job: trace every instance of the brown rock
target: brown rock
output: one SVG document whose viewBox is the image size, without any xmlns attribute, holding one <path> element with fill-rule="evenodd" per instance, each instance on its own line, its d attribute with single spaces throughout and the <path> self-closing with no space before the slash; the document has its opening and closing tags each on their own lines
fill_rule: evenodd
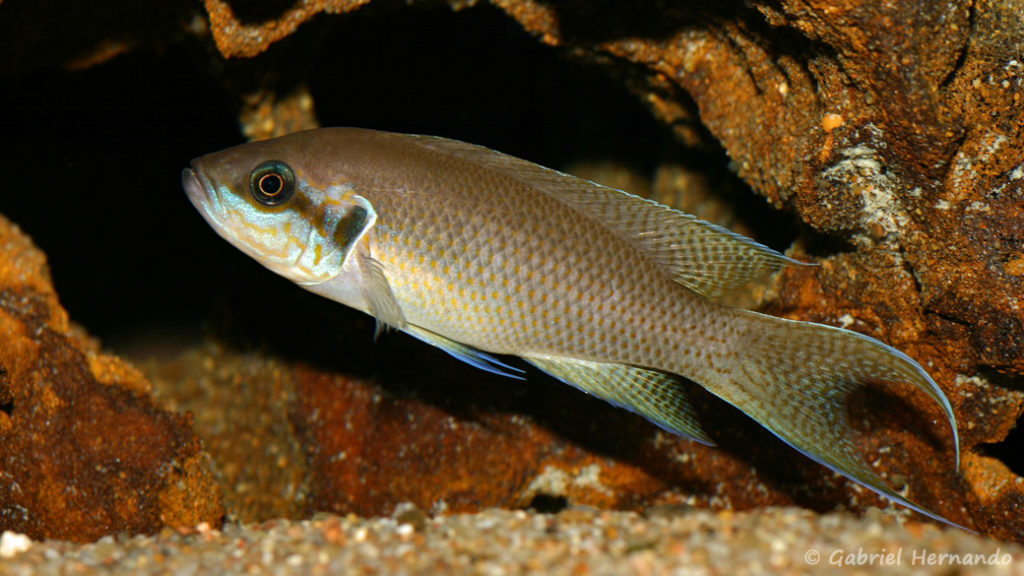
<svg viewBox="0 0 1024 576">
<path fill-rule="evenodd" d="M 148 395 L 149 385 L 136 369 L 113 357 L 103 355 L 73 330 L 52 288 L 44 257 L 18 228 L 0 216 L 0 458 L 0 530 L 13 530 L 37 538 L 56 538 L 84 541 L 115 533 L 157 532 L 162 526 L 192 526 L 204 521 L 218 526 L 224 513 L 219 492 L 188 418 L 161 410 Z"/>
<path fill-rule="evenodd" d="M 104 0 L 101 9 L 66 0 L 59 0 L 43 7 L 29 3 L 3 3 L 0 21 L 0 50 L 5 56 L 0 62 L 0 76 L 43 67 L 63 67 L 69 70 L 79 70 L 92 67 L 140 49 L 145 50 L 158 48 L 182 36 L 183 24 L 188 22 L 192 15 L 202 9 L 187 2 L 171 1 L 145 5 L 129 0 Z"/>
<path fill-rule="evenodd" d="M 217 346 L 207 346 L 186 353 L 169 361 L 150 360 L 140 364 L 150 378 L 163 404 L 175 412 L 192 414 L 194 431 L 203 439 L 204 450 L 214 462 L 213 473 L 224 493 L 224 503 L 232 520 L 243 523 L 258 522 L 276 518 L 300 519 L 309 517 L 316 509 L 309 493 L 311 478 L 304 449 L 292 426 L 291 417 L 295 391 L 291 367 L 255 354 L 232 354 Z"/>
<path fill-rule="evenodd" d="M 295 32 L 301 24 L 321 12 L 343 13 L 353 10 L 370 2 L 370 0 L 304 0 L 295 3 L 286 9 L 275 13 L 246 14 L 245 10 L 257 10 L 261 4 L 246 4 L 221 0 L 203 0 L 210 17 L 211 29 L 218 48 L 224 57 L 252 57 L 264 51 L 273 43 L 282 39 Z M 275 7 L 281 4 L 270 4 Z"/>
<path fill-rule="evenodd" d="M 644 420 L 533 372 L 523 385 L 457 365 L 441 368 L 443 376 L 424 374 L 412 396 L 394 392 L 388 373 L 379 382 L 335 375 L 299 366 L 294 370 L 295 402 L 291 412 L 295 429 L 307 451 L 310 473 L 310 496 L 318 510 L 365 515 L 387 514 L 403 501 L 432 512 L 469 512 L 492 506 L 558 508 L 566 505 L 641 510 L 648 507 L 679 505 L 735 509 L 797 503 L 819 510 L 830 510 L 837 501 L 859 500 L 862 504 L 887 505 L 884 500 L 853 486 L 801 457 L 722 402 L 695 388 L 692 396 L 715 427 L 711 432 L 721 447 L 706 447 L 663 432 Z M 952 482 L 949 472 L 912 478 L 915 495 L 954 518 L 959 500 L 942 492 Z M 929 454 L 935 449 L 917 442 L 916 449 Z"/>
</svg>

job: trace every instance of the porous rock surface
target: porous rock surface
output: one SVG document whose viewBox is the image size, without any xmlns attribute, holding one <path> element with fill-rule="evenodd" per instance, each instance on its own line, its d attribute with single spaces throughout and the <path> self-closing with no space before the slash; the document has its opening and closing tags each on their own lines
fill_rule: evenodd
<svg viewBox="0 0 1024 576">
<path fill-rule="evenodd" d="M 46 538 L 87 541 L 112 533 L 154 533 L 165 526 L 186 527 L 205 522 L 218 526 L 224 514 L 220 491 L 210 473 L 209 464 L 188 417 L 163 410 L 151 399 L 149 383 L 135 368 L 116 357 L 100 353 L 86 334 L 71 325 L 53 290 L 44 256 L 14 224 L 0 216 L 0 530 L 16 531 L 37 539 Z"/>
</svg>

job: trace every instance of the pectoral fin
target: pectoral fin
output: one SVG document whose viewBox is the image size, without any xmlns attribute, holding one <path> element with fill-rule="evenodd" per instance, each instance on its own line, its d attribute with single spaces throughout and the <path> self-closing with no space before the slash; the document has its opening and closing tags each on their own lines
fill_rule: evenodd
<svg viewBox="0 0 1024 576">
<path fill-rule="evenodd" d="M 523 358 L 543 371 L 560 380 L 613 404 L 643 416 L 667 431 L 689 438 L 706 445 L 715 445 L 700 425 L 687 396 L 684 385 L 673 375 L 623 364 L 594 362 L 563 357 L 549 357 L 532 356 Z"/>
<path fill-rule="evenodd" d="M 408 325 L 401 307 L 392 290 L 381 263 L 370 256 L 368 251 L 364 247 L 358 254 L 358 262 L 362 280 L 360 290 L 370 312 L 377 321 L 376 336 L 389 327 L 400 330 L 405 330 Z"/>
</svg>

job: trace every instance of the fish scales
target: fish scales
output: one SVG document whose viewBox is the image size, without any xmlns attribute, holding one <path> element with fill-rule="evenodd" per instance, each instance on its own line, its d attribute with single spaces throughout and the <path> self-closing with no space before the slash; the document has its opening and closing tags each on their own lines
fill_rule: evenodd
<svg viewBox="0 0 1024 576">
<path fill-rule="evenodd" d="M 378 212 L 370 254 L 395 273 L 388 277 L 409 323 L 431 328 L 461 342 L 499 354 L 572 354 L 592 360 L 638 364 L 696 378 L 704 369 L 692 358 L 725 339 L 729 324 L 706 308 L 709 304 L 675 282 L 631 244 L 527 182 L 501 171 L 501 166 L 487 166 L 430 146 L 432 139 L 412 140 L 391 134 L 360 133 L 334 146 L 332 157 L 338 159 L 313 177 L 323 185 L 336 185 L 338 175 L 360 183 L 360 192 Z"/>
<path fill-rule="evenodd" d="M 382 194 L 367 189 L 366 197 L 379 211 L 371 253 L 388 269 L 397 270 L 392 286 L 410 323 L 435 329 L 454 339 L 482 349 L 505 354 L 567 354 L 591 360 L 631 363 L 694 376 L 692 351 L 715 339 L 703 325 L 713 316 L 701 312 L 705 303 L 674 281 L 629 244 L 551 198 L 517 182 L 496 182 L 497 186 L 472 188 L 473 172 L 454 171 L 463 178 L 433 178 L 414 193 Z M 680 345 L 687 340 L 706 343 L 680 351 Z"/>
<path fill-rule="evenodd" d="M 852 439 L 847 400 L 860 387 L 872 384 L 908 384 L 927 394 L 944 412 L 952 430 L 955 461 L 959 466 L 959 442 L 955 418 L 946 395 L 913 359 L 877 340 L 844 329 L 782 319 L 720 304 L 720 297 L 761 273 L 801 264 L 739 235 L 655 203 L 483 148 L 442 138 L 338 128 L 316 130 L 239 146 L 198 158 L 183 173 L 183 185 L 193 203 L 221 236 L 272 270 L 314 292 L 373 315 L 379 324 L 404 331 L 482 369 L 515 376 L 519 371 L 491 354 L 516 355 L 562 381 L 644 416 L 667 430 L 712 444 L 679 376 L 685 377 L 735 406 L 805 455 L 884 496 L 938 520 L 949 521 L 902 496 L 867 466 Z"/>
</svg>

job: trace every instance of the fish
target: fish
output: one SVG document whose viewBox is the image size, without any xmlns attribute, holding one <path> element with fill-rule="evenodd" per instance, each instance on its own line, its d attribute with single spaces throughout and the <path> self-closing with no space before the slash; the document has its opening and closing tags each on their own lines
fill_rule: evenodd
<svg viewBox="0 0 1024 576">
<path fill-rule="evenodd" d="M 377 329 L 402 331 L 480 369 L 522 379 L 524 371 L 506 357 L 515 356 L 559 380 L 645 418 L 664 429 L 703 444 L 715 445 L 688 395 L 686 381 L 693 382 L 740 410 L 800 453 L 876 493 L 935 520 L 956 525 L 897 492 L 864 462 L 853 440 L 847 402 L 862 386 L 910 384 L 941 407 L 951 430 L 957 470 L 961 459 L 957 421 L 947 396 L 918 362 L 879 340 L 843 328 L 779 318 L 723 303 L 724 297 L 760 275 L 804 264 L 739 234 L 655 202 L 479 146 L 445 138 L 350 128 L 322 128 L 240 145 L 196 158 L 182 172 L 182 185 L 193 205 L 221 237 L 272 271 L 310 291 L 375 317 Z"/>
</svg>

